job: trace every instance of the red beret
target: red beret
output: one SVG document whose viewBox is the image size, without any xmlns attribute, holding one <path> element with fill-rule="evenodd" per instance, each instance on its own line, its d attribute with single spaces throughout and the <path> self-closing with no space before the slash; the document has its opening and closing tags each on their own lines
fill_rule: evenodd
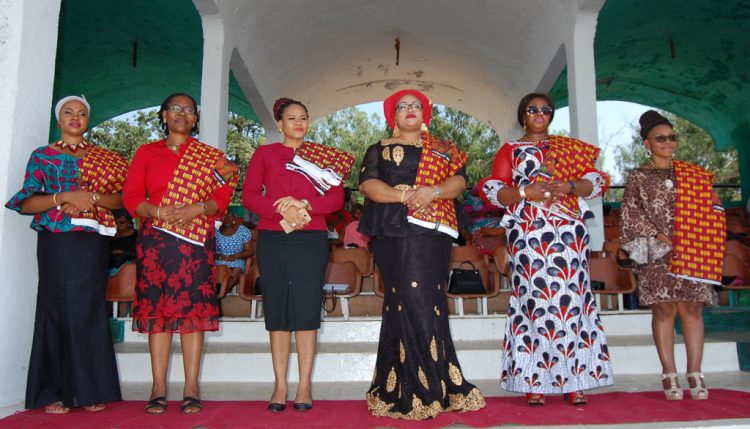
<svg viewBox="0 0 750 429">
<path fill-rule="evenodd" d="M 422 114 L 423 112 L 423 120 L 426 125 L 429 125 L 432 114 L 432 104 L 428 97 L 420 91 L 411 89 L 406 89 L 395 92 L 384 100 L 384 114 L 388 126 L 392 129 L 394 128 L 395 122 L 396 105 L 402 97 L 408 94 L 417 98 L 421 103 L 423 107 Z"/>
</svg>

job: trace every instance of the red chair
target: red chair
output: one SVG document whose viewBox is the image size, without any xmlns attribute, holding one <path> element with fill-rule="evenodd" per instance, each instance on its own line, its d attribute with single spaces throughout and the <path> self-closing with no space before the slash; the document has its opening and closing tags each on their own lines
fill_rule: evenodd
<svg viewBox="0 0 750 429">
<path fill-rule="evenodd" d="M 109 277 L 106 291 L 105 300 L 113 303 L 113 317 L 118 317 L 117 303 L 122 302 L 131 303 L 134 299 L 134 292 L 137 282 L 137 272 L 135 263 L 128 263 L 121 267 L 116 275 Z"/>
<path fill-rule="evenodd" d="M 734 277 L 735 281 L 728 285 L 722 285 L 722 288 L 729 291 L 729 306 L 736 307 L 739 301 L 738 291 L 750 289 L 750 261 L 750 253 L 747 248 L 743 247 L 744 253 L 740 254 L 730 253 L 729 248 L 725 255 L 722 275 L 728 277 Z"/>
<path fill-rule="evenodd" d="M 373 274 L 374 258 L 368 250 L 364 248 L 344 248 L 336 247 L 331 250 L 329 261 L 334 262 L 343 262 L 350 261 L 354 263 L 362 274 L 362 277 L 368 277 Z"/>
<path fill-rule="evenodd" d="M 617 294 L 618 302 L 618 312 L 624 312 L 624 302 L 623 295 L 635 292 L 637 284 L 635 277 L 631 270 L 619 266 L 614 258 L 602 255 L 600 252 L 592 252 L 589 260 L 590 276 L 591 281 L 598 281 L 604 283 L 604 290 L 592 290 L 597 299 L 597 303 L 601 307 L 601 296 L 606 294 L 609 298 Z"/>
</svg>

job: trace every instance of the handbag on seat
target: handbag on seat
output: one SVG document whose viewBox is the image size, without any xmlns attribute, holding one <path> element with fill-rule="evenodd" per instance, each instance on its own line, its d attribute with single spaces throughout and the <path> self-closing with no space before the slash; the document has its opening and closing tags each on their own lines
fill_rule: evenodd
<svg viewBox="0 0 750 429">
<path fill-rule="evenodd" d="M 480 294 L 485 293 L 485 288 L 482 282 L 481 275 L 472 262 L 466 260 L 461 263 L 459 267 L 453 269 L 450 276 L 449 283 L 448 292 L 452 294 Z M 466 264 L 470 265 L 471 269 L 462 268 Z"/>
</svg>

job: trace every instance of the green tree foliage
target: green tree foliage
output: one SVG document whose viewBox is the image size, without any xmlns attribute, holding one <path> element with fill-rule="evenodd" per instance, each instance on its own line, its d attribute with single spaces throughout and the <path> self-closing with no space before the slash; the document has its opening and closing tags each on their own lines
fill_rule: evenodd
<svg viewBox="0 0 750 429">
<path fill-rule="evenodd" d="M 346 186 L 356 188 L 361 161 L 367 148 L 382 139 L 388 137 L 390 133 L 384 123 L 380 122 L 377 115 L 373 114 L 369 116 L 363 111 L 355 107 L 349 107 L 323 117 L 311 124 L 308 134 L 310 140 L 346 151 L 353 154 L 356 160 L 351 174 L 347 181 Z"/>
<path fill-rule="evenodd" d="M 739 185 L 739 169 L 737 152 L 735 148 L 722 152 L 716 151 L 711 137 L 699 127 L 680 117 L 668 112 L 659 112 L 672 122 L 675 133 L 679 138 L 675 158 L 696 164 L 714 173 L 716 185 Z M 650 163 L 650 156 L 644 145 L 638 132 L 640 128 L 638 123 L 631 124 L 632 132 L 632 138 L 629 145 L 619 147 L 615 155 L 618 172 L 625 179 L 631 170 Z M 717 189 L 717 193 L 723 201 L 739 199 L 739 189 Z M 618 190 L 614 195 L 609 195 L 605 200 L 621 200 L 622 190 Z"/>
<path fill-rule="evenodd" d="M 103 122 L 88 132 L 88 140 L 100 146 L 114 151 L 130 161 L 140 145 L 160 138 L 163 134 L 159 126 L 157 110 L 143 110 L 136 113 L 134 118 L 127 120 L 108 120 Z"/>
<path fill-rule="evenodd" d="M 452 141 L 462 150 L 468 154 L 469 159 L 466 169 L 469 180 L 469 187 L 473 186 L 482 178 L 490 175 L 495 154 L 503 142 L 492 128 L 469 115 L 458 110 L 442 106 L 434 106 L 433 111 L 433 116 L 429 126 L 429 132 L 441 138 Z"/>
</svg>

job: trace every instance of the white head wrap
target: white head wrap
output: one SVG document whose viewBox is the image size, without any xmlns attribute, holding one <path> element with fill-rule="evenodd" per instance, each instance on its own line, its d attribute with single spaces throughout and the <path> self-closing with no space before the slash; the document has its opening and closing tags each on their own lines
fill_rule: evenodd
<svg viewBox="0 0 750 429">
<path fill-rule="evenodd" d="M 79 101 L 85 105 L 90 114 L 90 106 L 86 99 L 82 96 L 66 96 L 58 101 L 55 107 L 55 118 L 59 121 L 60 112 L 64 104 L 72 100 L 76 100 Z"/>
</svg>

